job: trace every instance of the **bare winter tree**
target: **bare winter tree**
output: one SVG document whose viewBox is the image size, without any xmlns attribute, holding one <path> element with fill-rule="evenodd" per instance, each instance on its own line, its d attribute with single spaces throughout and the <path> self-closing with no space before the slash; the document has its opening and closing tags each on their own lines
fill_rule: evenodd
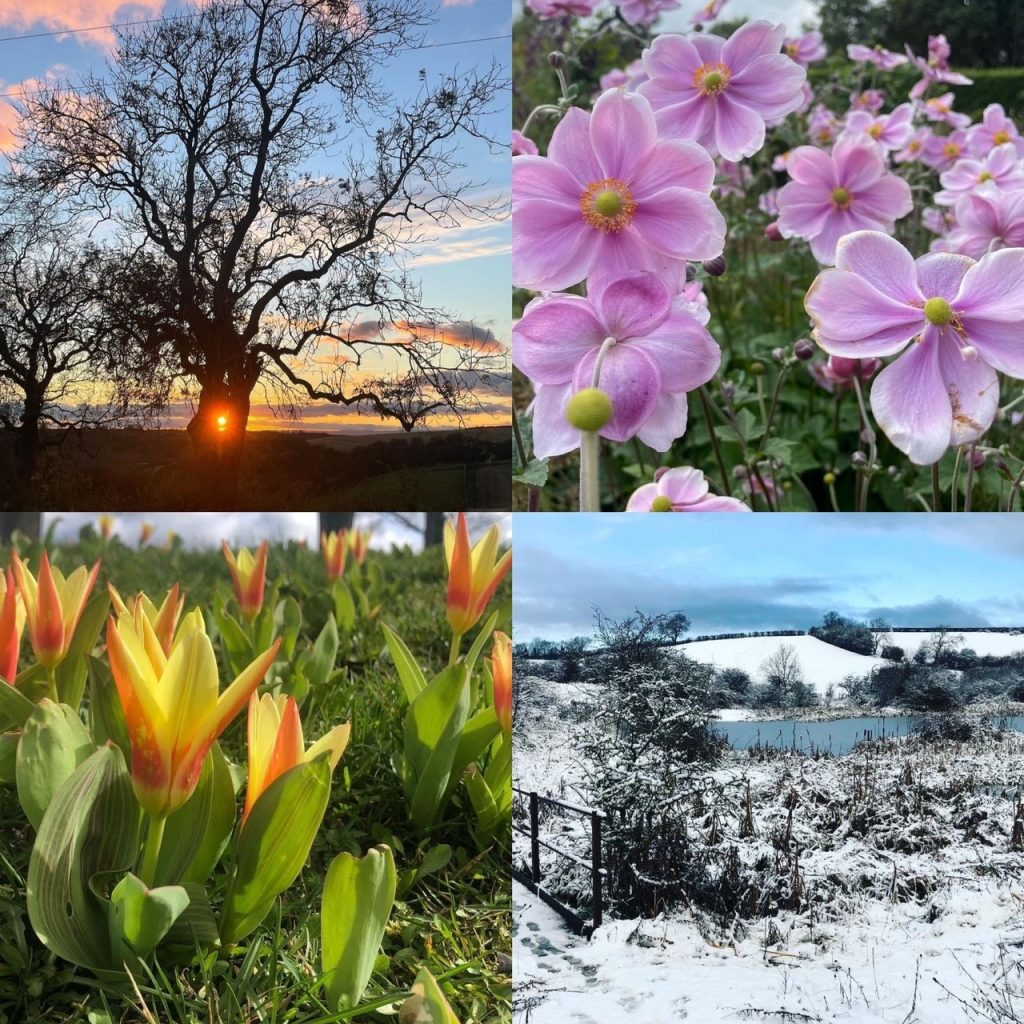
<svg viewBox="0 0 1024 1024">
<path fill-rule="evenodd" d="M 107 316 L 101 285 L 107 278 L 107 257 L 96 245 L 80 241 L 77 226 L 60 219 L 49 208 L 26 205 L 9 197 L 19 192 L 16 182 L 7 181 L 0 230 L 0 427 L 16 434 L 17 491 L 27 487 L 37 467 L 43 428 L 62 430 L 140 418 L 162 401 L 167 387 L 152 360 L 139 361 L 137 347 Z"/>
<path fill-rule="evenodd" d="M 372 5 L 340 0 L 215 0 L 183 18 L 125 32 L 104 76 L 26 100 L 24 161 L 42 189 L 57 189 L 119 224 L 126 242 L 163 261 L 169 312 L 179 321 L 173 347 L 182 379 L 197 393 L 198 403 L 189 430 L 199 452 L 217 453 L 218 473 L 236 477 L 253 390 L 260 384 L 281 400 L 322 399 L 396 419 L 406 430 L 435 410 L 462 413 L 472 379 L 495 358 L 476 346 L 451 343 L 426 327 L 451 316 L 425 306 L 403 263 L 435 232 L 468 218 L 495 215 L 459 160 L 459 147 L 469 136 L 487 141 L 481 120 L 501 102 L 505 84 L 498 69 L 454 71 L 436 80 L 423 71 L 412 95 L 393 96 L 380 84 L 378 72 L 399 54 L 423 44 L 422 30 L 433 20 L 424 0 L 383 0 Z M 317 159 L 333 171 L 310 170 Z"/>
<path fill-rule="evenodd" d="M 804 679 L 795 648 L 792 644 L 782 644 L 761 664 L 761 673 L 775 702 L 781 706 L 792 702 L 795 694 L 803 689 Z"/>
</svg>

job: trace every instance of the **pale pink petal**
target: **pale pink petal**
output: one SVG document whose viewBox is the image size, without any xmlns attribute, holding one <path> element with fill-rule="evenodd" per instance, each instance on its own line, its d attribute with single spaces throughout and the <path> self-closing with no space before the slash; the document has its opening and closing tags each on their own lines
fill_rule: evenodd
<svg viewBox="0 0 1024 1024">
<path fill-rule="evenodd" d="M 784 54 L 775 53 L 757 58 L 730 80 L 727 94 L 767 118 L 782 117 L 798 108 L 803 100 L 801 87 L 806 78 L 805 70 Z"/>
<path fill-rule="evenodd" d="M 952 303 L 957 295 L 963 278 L 967 271 L 975 262 L 968 257 L 960 254 L 944 253 L 931 253 L 919 258 L 916 262 L 916 270 L 919 287 L 924 298 L 943 297 Z"/>
<path fill-rule="evenodd" d="M 569 398 L 575 391 L 571 384 L 543 385 L 537 387 L 536 396 L 532 405 L 532 430 L 534 451 L 537 458 L 546 458 L 567 453 L 579 447 L 580 441 L 580 431 L 571 425 L 566 418 L 565 409 Z"/>
<path fill-rule="evenodd" d="M 605 355 L 598 384 L 611 398 L 614 411 L 612 419 L 600 432 L 602 436 L 615 441 L 626 441 L 634 436 L 654 409 L 662 388 L 660 373 L 655 363 L 636 344 L 626 343 L 612 346 Z M 592 350 L 579 362 L 574 378 L 573 391 L 592 386 L 594 369 L 598 353 Z"/>
<path fill-rule="evenodd" d="M 676 302 L 677 308 L 654 330 L 642 339 L 643 348 L 655 361 L 661 370 L 663 386 L 667 391 L 676 392 L 690 391 L 708 382 L 718 369 L 721 361 L 721 351 L 708 331 L 690 315 L 679 307 L 682 303 Z"/>
<path fill-rule="evenodd" d="M 790 151 L 786 160 L 786 170 L 793 181 L 819 188 L 824 188 L 829 194 L 836 184 L 835 167 L 829 155 L 819 148 L 810 146 L 800 146 Z"/>
<path fill-rule="evenodd" d="M 904 246 L 891 237 L 876 231 L 858 231 L 847 235 L 837 244 L 836 265 L 837 270 L 848 271 L 865 280 L 883 295 L 893 298 L 902 304 L 910 304 L 924 299 L 916 280 L 917 272 L 913 258 Z"/>
<path fill-rule="evenodd" d="M 547 152 L 548 158 L 569 170 L 576 180 L 585 184 L 604 178 L 600 163 L 595 155 L 590 135 L 591 114 L 577 107 L 570 107 L 555 128 Z"/>
<path fill-rule="evenodd" d="M 715 163 L 703 147 L 694 142 L 679 140 L 670 140 L 659 143 L 645 161 L 635 172 L 629 184 L 632 192 L 638 202 L 666 188 L 685 188 L 704 193 L 710 193 L 715 177 Z"/>
<path fill-rule="evenodd" d="M 633 492 L 629 498 L 625 510 L 627 512 L 650 512 L 653 502 L 659 495 L 657 485 L 653 483 L 646 483 Z"/>
<path fill-rule="evenodd" d="M 805 308 L 814 325 L 815 338 L 824 349 L 832 354 L 853 358 L 865 358 L 893 354 L 924 328 L 925 323 L 923 312 L 882 294 L 857 275 L 839 269 L 830 269 L 820 273 L 805 296 Z"/>
<path fill-rule="evenodd" d="M 897 175 L 887 174 L 860 192 L 854 191 L 853 212 L 876 224 L 880 222 L 889 225 L 907 215 L 913 208 L 912 192 L 908 183 Z"/>
<path fill-rule="evenodd" d="M 666 87 L 670 87 L 680 80 L 692 80 L 703 61 L 695 46 L 684 35 L 664 34 L 655 38 L 650 47 L 643 51 L 642 58 L 643 67 L 653 82 L 660 83 L 664 80 Z"/>
<path fill-rule="evenodd" d="M 723 61 L 723 52 L 726 41 L 723 37 L 710 33 L 698 33 L 687 37 L 699 54 L 702 63 L 715 63 Z"/>
<path fill-rule="evenodd" d="M 939 369 L 946 388 L 952 412 L 952 429 L 950 443 L 957 446 L 975 441 L 990 427 L 995 417 L 999 402 L 999 381 L 995 370 L 977 353 L 964 356 L 958 340 L 953 332 L 946 331 L 939 341 Z"/>
<path fill-rule="evenodd" d="M 641 338 L 662 323 L 669 314 L 673 299 L 671 292 L 654 274 L 646 272 L 635 272 L 597 289 L 591 290 L 591 297 L 602 321 L 604 335 L 615 337 L 619 342 L 633 338 Z"/>
<path fill-rule="evenodd" d="M 764 119 L 757 113 L 741 103 L 731 99 L 727 92 L 718 97 L 715 107 L 714 141 L 718 152 L 727 159 L 737 161 L 753 154 L 760 150 L 764 144 L 765 132 Z"/>
<path fill-rule="evenodd" d="M 653 410 L 644 422 L 637 434 L 640 440 L 654 450 L 661 452 L 668 451 L 672 444 L 685 433 L 687 421 L 687 399 L 685 393 L 674 393 L 662 392 Z"/>
<path fill-rule="evenodd" d="M 765 21 L 752 21 L 744 24 L 731 35 L 722 48 L 722 61 L 737 73 L 761 56 L 767 54 L 779 54 L 785 38 L 785 25 L 773 25 Z"/>
<path fill-rule="evenodd" d="M 720 255 L 724 248 L 726 227 L 724 219 L 714 202 L 709 196 L 688 189 L 678 188 L 664 190 L 639 204 L 632 225 L 656 251 L 678 258 L 705 260 Z"/>
<path fill-rule="evenodd" d="M 785 238 L 794 237 L 811 238 L 820 233 L 832 211 L 829 195 L 819 184 L 805 184 L 794 181 L 783 186 L 777 197 L 779 216 L 778 227 Z"/>
<path fill-rule="evenodd" d="M 977 349 L 982 359 L 997 370 L 1019 380 L 1024 380 L 1024 338 L 1019 321 L 993 320 L 969 315 L 962 318 L 968 342 Z"/>
<path fill-rule="evenodd" d="M 599 237 L 596 243 L 596 250 L 592 268 L 588 276 L 588 288 L 595 290 L 616 279 L 638 270 L 647 270 L 657 273 L 668 284 L 671 276 L 670 258 L 658 255 L 635 225 L 619 232 L 596 233 Z"/>
<path fill-rule="evenodd" d="M 602 93 L 593 107 L 590 126 L 591 141 L 605 177 L 626 180 L 630 179 L 635 168 L 639 167 L 657 142 L 657 129 L 653 111 L 647 99 L 619 88 Z"/>
<path fill-rule="evenodd" d="M 833 150 L 832 157 L 836 167 L 837 181 L 856 195 L 859 189 L 864 189 L 876 182 L 885 172 L 885 159 L 881 150 L 873 142 L 862 137 L 851 137 L 838 141 Z"/>
<path fill-rule="evenodd" d="M 1024 249 L 1011 249 L 1007 248 L 986 255 L 964 275 L 954 306 L 957 311 L 963 314 L 990 320 L 1016 322 L 1019 326 L 1024 320 Z"/>
<path fill-rule="evenodd" d="M 669 470 L 663 474 L 659 480 L 659 491 L 670 499 L 674 505 L 688 505 L 699 501 L 707 495 L 709 489 L 709 485 L 701 471 L 692 467 L 676 467 Z"/>
<path fill-rule="evenodd" d="M 737 499 L 730 497 L 714 495 L 708 495 L 697 503 L 683 510 L 689 512 L 715 512 L 722 513 L 751 512 L 750 507 Z"/>
<path fill-rule="evenodd" d="M 589 350 L 603 342 L 605 333 L 585 298 L 567 295 L 553 297 L 532 303 L 513 329 L 513 349 L 515 365 L 536 383 L 547 384 L 561 384 L 571 380 L 578 362 Z"/>
<path fill-rule="evenodd" d="M 834 264 L 836 249 L 839 239 L 845 235 L 862 228 L 864 224 L 854 217 L 849 210 L 833 210 L 825 222 L 820 232 L 814 237 L 810 239 L 811 250 L 818 262 L 824 265 Z"/>
<path fill-rule="evenodd" d="M 538 156 L 524 155 L 516 158 L 513 167 L 513 198 L 519 200 L 538 198 L 546 200 L 557 200 L 578 208 L 582 189 L 579 183 L 567 169 L 549 159 Z"/>
<path fill-rule="evenodd" d="M 514 203 L 512 219 L 516 243 L 513 249 L 513 282 L 516 286 L 536 290 L 555 290 L 572 286 L 587 277 L 598 251 L 593 236 L 596 232 L 586 224 L 579 212 L 557 202 L 539 199 L 530 199 Z"/>
<path fill-rule="evenodd" d="M 939 368 L 938 345 L 933 341 L 929 343 L 914 343 L 895 361 L 881 371 L 873 383 L 870 396 L 872 410 L 881 429 L 895 446 L 905 453 L 915 464 L 928 465 L 938 461 L 949 447 L 952 428 L 952 413 L 948 394 Z"/>
<path fill-rule="evenodd" d="M 698 94 L 680 103 L 658 106 L 656 113 L 656 121 L 660 135 L 666 139 L 674 138 L 700 141 L 708 131 L 712 118 L 712 108 L 706 97 Z"/>
</svg>

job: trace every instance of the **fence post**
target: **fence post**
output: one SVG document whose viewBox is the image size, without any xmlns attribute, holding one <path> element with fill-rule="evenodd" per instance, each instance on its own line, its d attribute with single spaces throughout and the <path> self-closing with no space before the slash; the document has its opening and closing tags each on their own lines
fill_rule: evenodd
<svg viewBox="0 0 1024 1024">
<path fill-rule="evenodd" d="M 595 810 L 592 814 L 592 857 L 593 917 L 593 926 L 595 930 L 601 926 L 602 920 L 602 884 L 601 815 Z"/>
<path fill-rule="evenodd" d="M 538 796 L 536 792 L 530 792 L 531 860 L 532 879 L 535 885 L 539 885 L 541 876 L 540 869 L 539 825 L 538 802 Z"/>
</svg>

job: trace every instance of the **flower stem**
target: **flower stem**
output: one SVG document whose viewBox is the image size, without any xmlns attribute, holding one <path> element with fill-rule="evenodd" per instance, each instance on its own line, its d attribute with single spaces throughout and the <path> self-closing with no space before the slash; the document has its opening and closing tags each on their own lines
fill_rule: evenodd
<svg viewBox="0 0 1024 1024">
<path fill-rule="evenodd" d="M 973 493 L 975 474 L 975 446 L 973 443 L 969 446 L 968 453 L 968 470 L 967 474 L 965 499 L 963 512 L 969 512 L 972 510 Z"/>
<path fill-rule="evenodd" d="M 450 647 L 449 662 L 449 666 L 455 665 L 459 657 L 462 635 L 459 633 L 453 633 L 453 635 Z"/>
<path fill-rule="evenodd" d="M 954 463 L 951 486 L 951 493 L 950 512 L 956 512 L 958 504 L 958 496 L 959 481 L 963 451 L 963 446 L 957 448 Z"/>
<path fill-rule="evenodd" d="M 931 467 L 932 499 L 932 510 L 936 512 L 941 511 L 941 493 L 939 471 L 939 465 L 936 461 Z"/>
<path fill-rule="evenodd" d="M 151 887 L 155 880 L 159 857 L 167 817 L 149 817 L 147 834 L 142 859 L 139 870 L 139 877 L 146 885 Z"/>
<path fill-rule="evenodd" d="M 600 512 L 599 463 L 600 452 L 599 445 L 599 434 L 595 431 L 582 431 L 580 443 L 580 473 L 579 512 Z"/>
<path fill-rule="evenodd" d="M 711 405 L 704 385 L 700 385 L 698 392 L 700 402 L 721 477 L 722 491 L 724 495 L 732 494 L 729 485 L 729 477 L 712 416 Z"/>
<path fill-rule="evenodd" d="M 49 699 L 56 703 L 60 702 L 57 688 L 56 673 L 56 669 L 54 665 L 47 668 L 48 694 Z"/>
<path fill-rule="evenodd" d="M 765 425 L 760 444 L 763 448 L 769 436 L 775 415 L 781 390 L 782 384 L 786 376 L 789 367 L 789 363 L 784 363 L 780 369 L 776 379 L 767 416 L 765 420 Z"/>
<path fill-rule="evenodd" d="M 860 495 L 857 510 L 863 512 L 867 510 L 867 503 L 871 477 L 874 472 L 877 454 L 876 434 L 872 426 L 863 396 L 863 392 L 859 375 L 855 374 L 853 378 L 853 382 L 863 426 L 863 435 L 868 445 L 868 462 L 860 490 Z"/>
</svg>

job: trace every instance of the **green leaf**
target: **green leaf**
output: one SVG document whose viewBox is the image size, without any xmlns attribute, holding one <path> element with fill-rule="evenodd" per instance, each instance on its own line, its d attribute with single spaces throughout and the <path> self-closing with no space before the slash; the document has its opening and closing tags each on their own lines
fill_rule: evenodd
<svg viewBox="0 0 1024 1024">
<path fill-rule="evenodd" d="M 427 828 L 434 823 L 442 809 L 460 736 L 466 723 L 470 703 L 469 680 L 465 665 L 458 664 L 448 667 L 435 677 L 409 707 L 405 721 L 405 750 L 407 770 L 406 790 L 411 799 L 411 819 L 420 828 Z"/>
<path fill-rule="evenodd" d="M 426 677 L 418 663 L 400 636 L 388 624 L 382 623 L 388 648 L 397 669 L 407 701 L 411 704 L 427 685 Z"/>
<path fill-rule="evenodd" d="M 412 993 L 401 1007 L 398 1019 L 400 1024 L 459 1024 L 458 1019 L 447 1001 L 438 984 L 428 969 L 424 967 L 419 972 L 412 986 Z"/>
<path fill-rule="evenodd" d="M 211 749 L 203 763 L 198 783 L 191 797 L 177 810 L 167 817 L 154 879 L 154 884 L 171 885 L 180 882 L 203 844 L 210 821 L 214 796 L 214 785 L 213 750 Z"/>
<path fill-rule="evenodd" d="M 22 728 L 35 709 L 36 705 L 14 686 L 0 680 L 0 714 L 17 728 Z"/>
<path fill-rule="evenodd" d="M 44 813 L 57 791 L 81 763 L 95 751 L 96 747 L 89 733 L 72 707 L 43 699 L 26 721 L 17 752 L 16 773 L 18 796 L 27 817 L 35 829 L 39 829 Z"/>
<path fill-rule="evenodd" d="M 220 860 L 234 827 L 237 813 L 235 788 L 229 764 L 223 753 L 219 743 L 215 743 L 211 749 L 212 785 L 211 810 L 203 840 L 182 878 L 183 882 L 204 884 Z"/>
<path fill-rule="evenodd" d="M 546 484 L 548 476 L 548 463 L 547 459 L 533 458 L 522 472 L 513 475 L 513 481 L 530 486 L 542 487 Z"/>
<path fill-rule="evenodd" d="M 220 933 L 223 945 L 228 945 L 248 935 L 265 917 L 272 907 L 275 899 L 292 884 L 302 869 L 325 812 L 330 789 L 331 771 L 327 756 L 323 755 L 310 762 L 299 765 L 282 774 L 257 800 L 238 836 L 235 867 L 222 913 Z"/>
<path fill-rule="evenodd" d="M 175 920 L 161 945 L 161 956 L 169 955 L 189 963 L 197 948 L 203 951 L 219 947 L 220 942 L 216 919 L 204 885 L 186 881 L 182 886 L 189 896 L 189 902 L 183 913 Z"/>
<path fill-rule="evenodd" d="M 493 632 L 498 619 L 498 611 L 494 610 L 479 631 L 470 650 L 464 659 L 468 673 L 472 674 L 478 659 L 488 641 L 492 639 Z"/>
<path fill-rule="evenodd" d="M 15 781 L 16 773 L 16 759 L 17 749 L 21 733 L 15 732 L 0 733 L 0 785 Z"/>
<path fill-rule="evenodd" d="M 356 619 L 356 606 L 351 590 L 344 579 L 338 579 L 333 586 L 332 591 L 334 603 L 336 624 L 344 632 L 349 633 L 353 631 Z"/>
<path fill-rule="evenodd" d="M 326 621 L 315 642 L 310 656 L 305 665 L 304 673 L 306 677 L 313 686 L 320 686 L 324 684 L 334 669 L 337 658 L 339 642 L 338 628 L 334 619 L 329 617 Z"/>
<path fill-rule="evenodd" d="M 490 744 L 502 729 L 493 707 L 489 706 L 482 709 L 467 722 L 460 737 L 452 763 L 451 775 L 446 793 L 446 800 L 457 786 L 463 772 L 470 763 L 480 760 Z"/>
<path fill-rule="evenodd" d="M 131 756 L 131 744 L 121 702 L 109 667 L 104 660 L 94 657 L 90 659 L 89 676 L 90 697 L 89 712 L 89 720 L 94 742 L 99 746 L 109 741 L 115 743 L 121 750 L 127 762 Z"/>
<path fill-rule="evenodd" d="M 94 595 L 87 604 L 78 623 L 66 657 L 56 668 L 57 691 L 61 702 L 77 710 L 81 702 L 88 676 L 89 656 L 95 648 L 110 605 L 109 592 L 104 588 Z"/>
<path fill-rule="evenodd" d="M 334 859 L 328 868 L 322 898 L 322 956 L 328 1004 L 335 1011 L 356 1006 L 368 984 L 394 902 L 397 879 L 392 851 L 386 844 L 371 849 L 362 859 L 343 852 Z"/>
<path fill-rule="evenodd" d="M 466 787 L 477 818 L 477 827 L 473 830 L 478 843 L 482 847 L 488 846 L 497 830 L 503 822 L 501 811 L 488 784 L 474 763 L 467 768 L 464 776 Z"/>
<path fill-rule="evenodd" d="M 111 744 L 101 748 L 83 762 L 58 790 L 43 817 L 31 855 L 27 885 L 27 910 L 36 935 L 52 952 L 77 965 L 100 970 L 117 967 L 110 955 L 106 903 L 90 889 L 90 879 L 99 872 L 129 870 L 138 852 L 140 813 L 121 751 Z"/>
<path fill-rule="evenodd" d="M 297 600 L 290 596 L 278 604 L 275 614 L 275 618 L 282 641 L 282 653 L 285 660 L 289 660 L 293 657 L 297 640 L 302 627 L 302 612 Z"/>
<path fill-rule="evenodd" d="M 167 934 L 173 924 L 189 904 L 189 895 L 185 889 L 178 885 L 149 888 L 134 874 L 127 873 L 112 892 L 108 910 L 108 923 L 111 952 L 114 962 L 130 961 L 135 957 L 146 958 Z"/>
</svg>

